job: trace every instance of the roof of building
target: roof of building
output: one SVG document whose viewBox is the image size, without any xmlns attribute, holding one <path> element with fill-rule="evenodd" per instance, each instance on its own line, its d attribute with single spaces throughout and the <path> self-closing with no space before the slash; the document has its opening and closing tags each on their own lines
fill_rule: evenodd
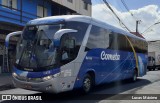
<svg viewBox="0 0 160 103">
<path fill-rule="evenodd" d="M 129 32 L 135 35 L 144 39 L 145 39 L 142 35 L 142 34 L 134 32 Z"/>
</svg>

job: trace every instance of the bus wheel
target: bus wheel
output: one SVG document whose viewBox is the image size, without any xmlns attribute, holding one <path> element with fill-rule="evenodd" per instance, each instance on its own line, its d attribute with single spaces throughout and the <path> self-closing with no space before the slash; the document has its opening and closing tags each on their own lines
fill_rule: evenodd
<svg viewBox="0 0 160 103">
<path fill-rule="evenodd" d="M 135 68 L 134 73 L 132 79 L 133 82 L 137 81 L 137 70 Z"/>
<path fill-rule="evenodd" d="M 156 68 L 154 66 L 153 70 L 154 72 Z"/>
<path fill-rule="evenodd" d="M 90 92 L 91 88 L 92 90 L 93 82 L 91 76 L 88 74 L 86 74 L 83 80 L 82 88 L 84 93 L 86 93 Z"/>
</svg>

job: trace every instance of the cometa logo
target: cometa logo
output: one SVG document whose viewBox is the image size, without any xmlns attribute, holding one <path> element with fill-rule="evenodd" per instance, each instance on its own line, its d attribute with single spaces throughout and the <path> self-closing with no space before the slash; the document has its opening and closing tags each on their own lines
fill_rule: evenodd
<svg viewBox="0 0 160 103">
<path fill-rule="evenodd" d="M 104 60 L 120 60 L 120 55 L 116 54 L 118 53 L 114 54 L 106 54 L 105 51 L 102 51 L 101 54 L 101 59 Z"/>
</svg>

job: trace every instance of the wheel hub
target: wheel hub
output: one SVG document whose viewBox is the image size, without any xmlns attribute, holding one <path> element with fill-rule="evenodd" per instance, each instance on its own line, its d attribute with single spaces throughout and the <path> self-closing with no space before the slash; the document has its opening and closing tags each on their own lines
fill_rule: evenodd
<svg viewBox="0 0 160 103">
<path fill-rule="evenodd" d="M 89 78 L 86 78 L 84 81 L 84 89 L 85 91 L 89 91 L 91 86 L 91 82 Z"/>
</svg>

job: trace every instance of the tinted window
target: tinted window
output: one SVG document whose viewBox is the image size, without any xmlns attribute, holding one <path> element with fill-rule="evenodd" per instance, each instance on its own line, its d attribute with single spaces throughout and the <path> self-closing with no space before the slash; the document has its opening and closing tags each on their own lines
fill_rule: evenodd
<svg viewBox="0 0 160 103">
<path fill-rule="evenodd" d="M 148 50 L 147 46 L 147 43 L 144 41 L 132 38 L 129 38 L 133 45 L 136 51 L 136 52 L 141 53 L 147 53 L 147 48 Z"/>
<path fill-rule="evenodd" d="M 129 39 L 131 42 L 136 52 L 141 53 L 147 53 L 147 43 L 144 41 L 133 38 L 127 37 L 126 39 L 125 35 L 114 32 L 113 31 L 102 28 L 96 26 L 92 26 L 86 47 L 86 50 L 94 49 L 95 48 L 102 48 L 106 49 L 119 50 L 133 52 L 131 45 L 127 38 L 129 38 Z"/>
<path fill-rule="evenodd" d="M 87 23 L 79 22 L 67 22 L 66 25 L 66 29 L 73 29 L 78 31 L 74 33 L 68 33 L 64 35 L 61 39 L 61 59 L 62 61 L 61 60 L 62 65 L 68 63 L 76 58 L 78 54 L 80 47 L 84 38 L 84 36 L 88 27 L 88 24 Z"/>
<path fill-rule="evenodd" d="M 118 33 L 112 32 L 109 36 L 110 40 L 109 44 L 109 48 L 107 49 L 117 50 L 128 51 L 132 51 L 132 49 L 128 41 L 124 35 Z"/>
<path fill-rule="evenodd" d="M 108 30 L 107 32 L 107 30 L 96 26 L 92 26 L 92 28 L 90 32 L 90 33 L 86 47 L 86 50 L 88 50 L 96 48 L 108 48 L 109 46 L 109 37 L 110 31 Z"/>
<path fill-rule="evenodd" d="M 118 48 L 119 48 L 117 44 L 118 40 L 118 36 L 117 33 L 113 32 L 111 32 L 111 34 L 109 36 L 110 41 L 109 44 L 109 48 L 107 49 L 118 50 Z"/>
<path fill-rule="evenodd" d="M 126 39 L 125 35 L 119 34 L 114 32 L 113 31 L 110 35 L 109 49 L 115 50 L 119 50 L 133 52 L 131 45 L 132 43 L 132 45 L 134 48 L 136 52 L 141 53 L 147 53 L 147 45 L 145 41 L 140 40 L 133 38 L 127 37 Z M 129 42 L 127 38 L 129 38 L 130 42 Z M 131 41 L 131 44 L 130 43 Z"/>
<path fill-rule="evenodd" d="M 118 36 L 118 43 L 119 49 L 118 50 L 131 51 L 132 50 L 130 45 L 128 41 L 124 35 L 120 34 Z"/>
<path fill-rule="evenodd" d="M 80 45 L 81 45 L 85 34 L 88 27 L 88 24 L 87 23 L 77 22 L 67 22 L 66 27 L 68 29 L 74 29 L 79 31 L 75 33 L 71 33 L 69 34 L 76 38 L 76 46 L 80 47 Z"/>
</svg>

